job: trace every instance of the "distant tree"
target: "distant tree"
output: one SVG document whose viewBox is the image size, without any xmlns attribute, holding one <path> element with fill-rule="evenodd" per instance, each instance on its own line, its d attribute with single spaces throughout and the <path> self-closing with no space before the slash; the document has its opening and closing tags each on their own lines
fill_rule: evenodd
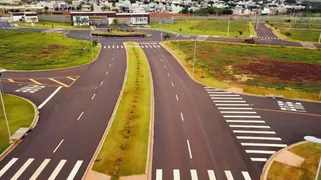
<svg viewBox="0 0 321 180">
<path fill-rule="evenodd" d="M 286 19 L 285 22 L 290 23 L 291 21 L 291 19 Z"/>
<path fill-rule="evenodd" d="M 49 7 L 45 6 L 44 9 L 46 12 L 49 10 Z"/>
<path fill-rule="evenodd" d="M 170 34 L 169 33 L 165 33 L 163 36 L 163 39 L 166 40 L 170 38 Z"/>
<path fill-rule="evenodd" d="M 136 0 L 130 0 L 131 5 L 132 4 L 136 3 Z"/>
<path fill-rule="evenodd" d="M 205 63 L 199 63 L 199 67 L 200 67 L 202 71 L 201 78 L 204 78 L 204 71 L 207 66 Z"/>
<path fill-rule="evenodd" d="M 57 7 L 54 8 L 55 11 L 59 11 L 59 8 Z"/>
<path fill-rule="evenodd" d="M 240 37 L 243 33 L 243 31 L 239 31 L 239 32 Z"/>
<path fill-rule="evenodd" d="M 72 7 L 70 5 L 68 8 L 68 11 L 71 11 Z"/>
<path fill-rule="evenodd" d="M 113 19 L 113 24 L 116 25 L 118 24 L 118 19 L 116 18 Z"/>
<path fill-rule="evenodd" d="M 188 7 L 185 7 L 179 12 L 183 14 L 188 14 L 189 10 L 188 12 Z"/>
<path fill-rule="evenodd" d="M 92 3 L 90 7 L 92 12 L 93 10 L 94 12 L 94 7 Z"/>
<path fill-rule="evenodd" d="M 110 9 L 110 7 L 105 5 L 101 7 L 102 12 L 103 11 L 107 11 L 105 10 L 109 11 Z"/>
<path fill-rule="evenodd" d="M 208 4 L 212 5 L 210 6 L 212 7 L 214 3 L 214 1 L 208 1 Z"/>
<path fill-rule="evenodd" d="M 296 4 L 296 0 L 285 0 L 285 3 L 288 4 Z"/>
<path fill-rule="evenodd" d="M 290 37 L 292 34 L 289 32 L 285 32 L 285 36 L 288 37 Z"/>
</svg>

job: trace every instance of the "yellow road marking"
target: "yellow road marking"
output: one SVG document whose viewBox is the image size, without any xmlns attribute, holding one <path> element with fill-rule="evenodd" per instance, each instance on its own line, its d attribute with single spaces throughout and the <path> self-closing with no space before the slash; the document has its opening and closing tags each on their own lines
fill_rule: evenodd
<svg viewBox="0 0 321 180">
<path fill-rule="evenodd" d="M 76 78 L 69 86 L 70 87 L 74 84 L 79 77 L 78 75 Z"/>
<path fill-rule="evenodd" d="M 65 87 L 69 87 L 69 86 L 53 78 L 49 78 L 49 80 L 56 82 L 56 83 L 61 85 Z"/>
<path fill-rule="evenodd" d="M 276 112 L 285 113 L 296 114 L 303 115 L 312 116 L 321 117 L 321 115 L 317 114 L 302 113 L 298 112 L 285 111 L 277 110 L 265 109 L 253 108 L 254 110 L 269 111 Z"/>
<path fill-rule="evenodd" d="M 68 76 L 67 78 L 74 81 L 77 80 L 73 78 Z"/>
<path fill-rule="evenodd" d="M 12 79 L 8 79 L 9 82 L 16 82 Z"/>
<path fill-rule="evenodd" d="M 43 84 L 33 79 L 28 79 L 31 81 L 36 84 L 41 85 Z"/>
</svg>

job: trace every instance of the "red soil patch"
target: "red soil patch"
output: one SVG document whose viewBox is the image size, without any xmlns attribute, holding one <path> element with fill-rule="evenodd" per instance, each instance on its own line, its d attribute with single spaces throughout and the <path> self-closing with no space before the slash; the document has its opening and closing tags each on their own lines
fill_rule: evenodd
<svg viewBox="0 0 321 180">
<path fill-rule="evenodd" d="M 248 74 L 258 75 L 268 77 L 272 77 L 277 78 L 281 80 L 288 81 L 302 82 L 311 81 L 321 81 L 321 65 L 304 63 L 290 62 L 285 62 L 269 60 L 260 60 L 258 61 L 254 61 L 247 64 L 239 64 L 235 65 L 235 69 L 236 67 L 241 73 Z"/>
</svg>

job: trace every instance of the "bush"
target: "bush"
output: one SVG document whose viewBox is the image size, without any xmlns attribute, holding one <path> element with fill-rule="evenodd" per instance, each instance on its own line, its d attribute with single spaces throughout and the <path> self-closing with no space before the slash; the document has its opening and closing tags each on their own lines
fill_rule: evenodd
<svg viewBox="0 0 321 180">
<path fill-rule="evenodd" d="M 243 31 L 239 31 L 239 32 L 240 37 L 243 33 Z"/>
<path fill-rule="evenodd" d="M 267 20 L 266 19 L 265 23 L 269 24 L 269 21 Z"/>
<path fill-rule="evenodd" d="M 285 32 L 285 36 L 289 37 L 290 35 L 291 37 L 291 33 L 289 32 Z"/>
<path fill-rule="evenodd" d="M 284 21 L 290 23 L 291 21 L 291 19 L 287 19 Z"/>
<path fill-rule="evenodd" d="M 93 40 L 92 43 L 92 45 L 93 47 L 97 46 L 98 43 L 97 40 Z"/>
</svg>

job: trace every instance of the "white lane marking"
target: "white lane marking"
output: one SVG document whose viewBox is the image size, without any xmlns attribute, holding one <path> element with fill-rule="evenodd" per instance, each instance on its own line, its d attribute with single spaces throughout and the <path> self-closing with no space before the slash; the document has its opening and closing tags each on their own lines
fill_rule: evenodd
<svg viewBox="0 0 321 180">
<path fill-rule="evenodd" d="M 111 67 L 111 64 L 109 64 L 109 67 Z"/>
<path fill-rule="evenodd" d="M 209 96 L 214 97 L 238 97 L 241 95 L 233 94 L 209 94 Z"/>
<path fill-rule="evenodd" d="M 162 180 L 162 169 L 156 169 L 156 180 Z"/>
<path fill-rule="evenodd" d="M 184 117 L 182 112 L 180 113 L 182 121 L 184 121 Z"/>
<path fill-rule="evenodd" d="M 42 163 L 37 169 L 29 180 L 36 180 L 37 178 L 40 174 L 50 161 L 50 159 L 45 159 Z"/>
<path fill-rule="evenodd" d="M 253 131 L 239 130 L 233 130 L 234 133 L 242 133 L 257 134 L 277 134 L 273 131 Z"/>
<path fill-rule="evenodd" d="M 119 46 L 115 46 L 118 48 L 119 48 Z"/>
<path fill-rule="evenodd" d="M 226 122 L 231 123 L 265 123 L 265 121 L 261 120 L 226 120 Z"/>
<path fill-rule="evenodd" d="M 254 128 L 269 129 L 270 127 L 271 126 L 267 126 L 253 125 L 228 125 L 232 128 Z"/>
<path fill-rule="evenodd" d="M 0 173 L 0 177 L 15 163 L 18 159 L 19 158 L 13 158 L 1 169 Z"/>
<path fill-rule="evenodd" d="M 250 140 L 248 139 L 255 140 L 277 140 L 281 141 L 281 138 L 277 137 L 262 137 L 248 136 L 236 136 L 238 140 L 239 139 L 246 139 Z"/>
<path fill-rule="evenodd" d="M 49 180 L 54 180 L 59 173 L 60 171 L 63 167 L 67 160 L 61 160 L 52 173 L 48 179 Z"/>
<path fill-rule="evenodd" d="M 149 48 L 147 47 L 149 46 L 145 45 L 146 48 Z"/>
<path fill-rule="evenodd" d="M 211 99 L 224 100 L 241 100 L 244 98 L 240 97 L 211 97 Z"/>
<path fill-rule="evenodd" d="M 82 116 L 84 113 L 83 111 L 78 117 L 77 120 L 79 120 Z"/>
<path fill-rule="evenodd" d="M 106 71 L 105 75 L 109 74 L 108 73 L 108 71 Z"/>
<path fill-rule="evenodd" d="M 110 48 L 110 46 L 107 47 Z"/>
<path fill-rule="evenodd" d="M 167 73 L 168 76 L 171 76 L 169 75 L 171 74 Z"/>
<path fill-rule="evenodd" d="M 171 84 L 174 88 L 174 83 L 172 82 L 171 83 Z"/>
<path fill-rule="evenodd" d="M 104 81 L 101 81 L 100 86 L 102 85 Z"/>
<path fill-rule="evenodd" d="M 251 158 L 252 161 L 261 162 L 266 162 L 267 160 L 267 158 Z"/>
<path fill-rule="evenodd" d="M 92 98 L 90 99 L 93 100 L 96 95 L 97 94 L 93 94 Z"/>
<path fill-rule="evenodd" d="M 54 150 L 53 153 L 55 153 L 62 143 L 63 143 L 64 139 L 63 138 Z"/>
<path fill-rule="evenodd" d="M 113 57 L 112 56 L 111 61 L 113 61 Z"/>
<path fill-rule="evenodd" d="M 220 103 L 246 103 L 246 101 L 240 100 L 213 100 L 213 102 Z"/>
<path fill-rule="evenodd" d="M 82 160 L 78 160 L 70 173 L 67 179 L 68 180 L 73 180 L 77 173 L 79 169 L 83 162 Z"/>
<path fill-rule="evenodd" d="M 232 115 L 223 115 L 224 118 L 261 118 L 261 116 L 246 116 Z"/>
<path fill-rule="evenodd" d="M 257 154 L 273 154 L 277 151 L 273 151 L 261 150 L 246 150 L 245 149 L 246 153 Z"/>
<path fill-rule="evenodd" d="M 209 178 L 209 180 L 216 180 L 215 174 L 213 170 L 207 170 Z"/>
<path fill-rule="evenodd" d="M 164 65 L 165 70 L 166 68 L 166 66 Z"/>
<path fill-rule="evenodd" d="M 226 176 L 227 180 L 234 180 L 233 176 L 232 175 L 231 171 L 224 171 Z"/>
<path fill-rule="evenodd" d="M 223 114 L 256 114 L 256 112 L 254 111 L 219 111 Z"/>
<path fill-rule="evenodd" d="M 255 146 L 270 147 L 287 147 L 287 145 L 285 144 L 275 144 L 261 143 L 241 143 L 242 146 Z"/>
<path fill-rule="evenodd" d="M 176 96 L 176 100 L 179 101 L 179 99 L 177 95 L 174 96 Z"/>
<path fill-rule="evenodd" d="M 122 48 L 123 48 L 123 46 L 119 46 Z"/>
<path fill-rule="evenodd" d="M 141 45 L 141 48 L 144 49 L 144 46 Z"/>
<path fill-rule="evenodd" d="M 162 61 L 164 60 L 160 59 L 161 62 L 164 62 Z"/>
<path fill-rule="evenodd" d="M 248 172 L 244 171 L 242 171 L 242 174 L 244 178 L 244 180 L 251 180 L 251 178 Z"/>
<path fill-rule="evenodd" d="M 190 159 L 192 159 L 192 155 L 190 145 L 189 140 L 187 140 L 187 144 L 189 152 Z"/>
<path fill-rule="evenodd" d="M 155 47 L 157 46 L 153 45 L 154 48 L 157 48 Z"/>
<path fill-rule="evenodd" d="M 174 180 L 180 180 L 180 173 L 178 169 L 175 169 L 173 170 Z"/>
<path fill-rule="evenodd" d="M 209 92 L 207 93 L 216 94 L 231 94 L 231 92 L 227 92 L 223 91 L 225 92 L 221 91 L 217 91 L 219 92 Z"/>
<path fill-rule="evenodd" d="M 151 47 L 153 46 L 149 45 L 150 48 L 153 48 Z"/>
<path fill-rule="evenodd" d="M 219 110 L 253 110 L 253 108 L 249 108 L 237 107 L 218 107 Z"/>
<path fill-rule="evenodd" d="M 104 46 L 104 50 L 106 47 L 107 46 Z"/>
<path fill-rule="evenodd" d="M 114 52 L 112 55 L 114 56 Z"/>
<path fill-rule="evenodd" d="M 34 160 L 34 158 L 29 158 L 23 165 L 15 174 L 11 179 L 12 180 L 17 180 L 21 175 L 27 168 Z"/>
<path fill-rule="evenodd" d="M 39 108 L 37 109 L 41 109 L 51 98 L 53 98 L 54 95 L 58 93 L 58 92 L 62 87 L 63 86 L 59 86 L 45 101 L 37 107 Z"/>
<path fill-rule="evenodd" d="M 217 106 L 249 106 L 249 104 L 214 104 Z"/>
<path fill-rule="evenodd" d="M 195 169 L 191 169 L 190 171 L 191 175 L 191 179 L 194 180 L 198 180 L 197 171 Z"/>
<path fill-rule="evenodd" d="M 114 48 L 114 45 L 111 47 Z"/>
</svg>

